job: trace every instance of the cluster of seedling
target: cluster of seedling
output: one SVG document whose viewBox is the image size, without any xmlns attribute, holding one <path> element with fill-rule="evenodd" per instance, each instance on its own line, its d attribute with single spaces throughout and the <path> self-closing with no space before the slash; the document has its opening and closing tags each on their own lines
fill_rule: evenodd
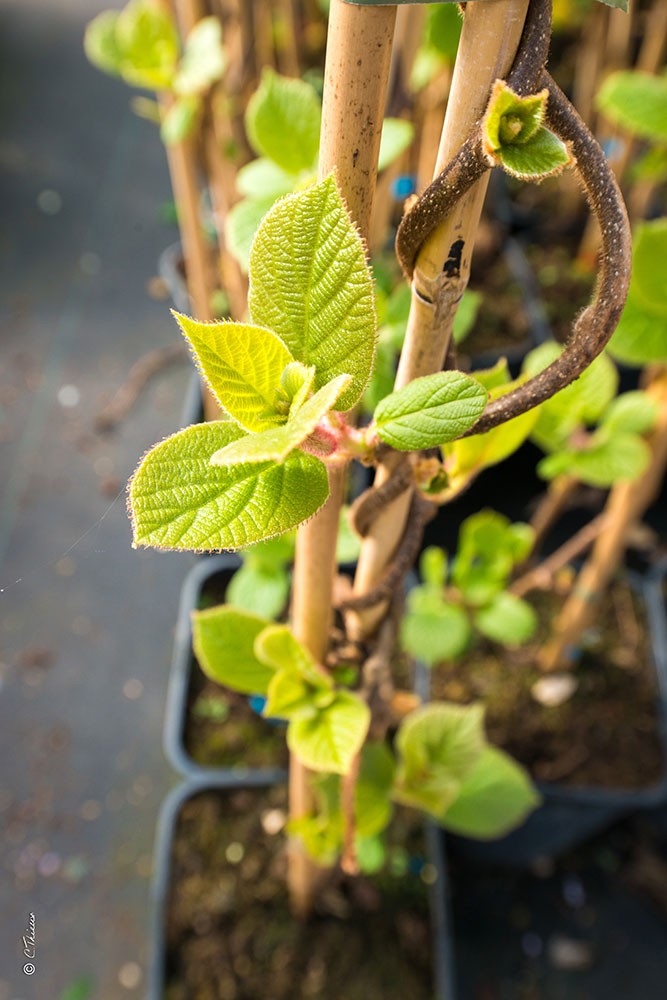
<svg viewBox="0 0 667 1000">
<path fill-rule="evenodd" d="M 155 446 L 137 468 L 129 490 L 135 545 L 190 551 L 244 550 L 244 564 L 228 591 L 228 604 L 194 614 L 195 651 L 205 673 L 226 688 L 266 698 L 264 715 L 286 720 L 294 783 L 310 782 L 306 808 L 293 814 L 288 829 L 321 864 L 374 867 L 393 803 L 417 807 L 449 829 L 477 837 L 499 837 L 521 822 L 540 800 L 523 768 L 485 740 L 481 705 L 419 704 L 396 682 L 393 671 L 401 648 L 429 665 L 461 656 L 480 638 L 511 646 L 526 643 L 535 633 L 535 612 L 513 585 L 513 574 L 531 558 L 542 531 L 485 510 L 464 522 L 452 566 L 437 548 L 421 556 L 422 584 L 411 591 L 401 620 L 403 582 L 419 551 L 424 524 L 487 468 L 504 460 L 531 437 L 546 453 L 538 468 L 554 497 L 579 482 L 624 492 L 627 512 L 616 515 L 619 538 L 650 500 L 657 457 L 665 452 L 667 305 L 660 261 L 665 259 L 667 228 L 663 219 L 637 229 L 635 268 L 626 308 L 630 245 L 627 219 L 617 186 L 599 147 L 545 69 L 551 3 L 533 0 L 516 58 L 502 78 L 484 89 L 482 110 L 428 189 L 411 206 L 399 228 L 396 253 L 413 289 L 402 286 L 383 296 L 379 343 L 373 280 L 358 227 L 362 202 L 351 180 L 359 153 L 344 159 L 350 137 L 336 136 L 334 162 L 321 151 L 330 122 L 311 83 L 266 71 L 245 110 L 246 137 L 258 157 L 237 172 L 238 201 L 225 217 L 226 248 L 250 282 L 246 310 L 232 310 L 233 319 L 211 323 L 209 315 L 175 316 L 219 410 L 219 418 L 186 428 Z M 593 302 L 578 319 L 569 345 L 545 344 L 527 357 L 521 376 L 512 379 L 504 362 L 472 376 L 444 363 L 452 330 L 457 341 L 473 323 L 477 304 L 470 296 L 454 321 L 466 284 L 474 220 L 453 259 L 450 220 L 496 166 L 521 180 L 541 180 L 572 166 L 578 173 L 603 233 L 600 276 Z M 204 109 L 204 96 L 224 75 L 225 61 L 217 22 L 209 17 L 191 29 L 181 55 L 172 24 L 150 0 L 134 0 L 120 15 L 103 15 L 90 27 L 86 49 L 94 62 L 132 83 L 169 93 L 169 106 L 161 118 L 165 141 L 183 141 Z M 352 461 L 378 470 L 376 484 L 355 501 L 351 513 L 360 565 L 354 586 L 336 600 L 337 625 L 358 654 L 327 666 L 326 651 L 334 607 L 333 576 L 343 478 Z M 631 80 L 611 82 L 600 98 L 606 111 L 645 136 L 629 92 L 644 85 L 658 101 L 663 83 Z M 381 172 L 410 145 L 412 126 L 388 120 L 380 143 L 380 121 L 374 121 L 367 144 Z M 618 378 L 612 359 L 602 353 L 623 313 L 610 347 L 613 358 L 636 365 L 657 364 L 646 391 L 616 395 Z M 446 61 L 446 46 L 433 44 L 435 18 L 452 19 L 441 7 L 429 21 L 430 35 L 420 51 L 422 79 Z M 597 590 L 616 568 L 617 556 L 593 552 Z M 446 252 L 429 284 L 425 253 L 444 231 Z M 460 48 L 471 58 L 465 24 L 484 24 L 483 0 L 469 4 Z M 273 621 L 289 608 L 289 573 L 297 527 L 292 625 Z M 563 647 L 572 648 L 571 610 L 549 666 L 562 665 Z M 330 17 L 351 19 L 347 4 L 333 0 Z M 310 893 L 292 880 L 292 888 L 302 900 Z M 581 632 L 589 606 L 576 619 Z"/>
</svg>

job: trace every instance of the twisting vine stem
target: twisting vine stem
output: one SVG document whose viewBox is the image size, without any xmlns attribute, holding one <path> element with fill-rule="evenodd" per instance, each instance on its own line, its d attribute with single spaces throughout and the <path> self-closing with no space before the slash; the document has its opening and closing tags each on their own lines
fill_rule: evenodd
<svg viewBox="0 0 667 1000">
<path fill-rule="evenodd" d="M 601 266 L 593 301 L 575 321 L 572 337 L 560 357 L 543 371 L 516 389 L 489 404 L 478 422 L 468 431 L 466 436 L 484 432 L 531 409 L 575 380 L 602 350 L 612 335 L 624 306 L 630 278 L 631 240 L 629 221 L 618 185 L 599 145 L 569 101 L 544 68 L 547 55 L 550 24 L 550 0 L 533 0 L 516 60 L 507 80 L 508 85 L 522 97 L 546 87 L 548 94 L 545 124 L 569 146 L 590 206 L 599 223 L 602 235 Z M 419 251 L 425 240 L 445 219 L 459 200 L 491 166 L 483 150 L 481 125 L 479 121 L 456 155 L 403 219 L 397 235 L 396 253 L 405 272 L 411 279 Z"/>
</svg>

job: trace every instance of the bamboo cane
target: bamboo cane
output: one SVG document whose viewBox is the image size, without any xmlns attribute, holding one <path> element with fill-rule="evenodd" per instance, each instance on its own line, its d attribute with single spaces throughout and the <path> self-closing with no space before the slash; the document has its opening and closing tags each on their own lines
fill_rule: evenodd
<svg viewBox="0 0 667 1000">
<path fill-rule="evenodd" d="M 395 7 L 356 7 L 339 0 L 332 0 L 327 47 L 319 169 L 320 177 L 327 176 L 335 167 L 338 182 L 351 215 L 365 239 L 369 229 L 396 11 Z M 324 508 L 298 531 L 294 576 L 293 601 L 293 628 L 297 637 L 320 663 L 324 662 L 332 615 L 332 593 L 336 562 L 336 546 L 344 482 L 342 471 L 330 473 L 330 497 Z M 303 917 L 309 913 L 316 888 L 316 868 L 299 843 L 293 842 L 289 855 L 288 884 L 292 908 L 296 915 Z M 310 812 L 312 800 L 307 771 L 293 756 L 290 765 L 290 816 L 295 819 Z"/>
<path fill-rule="evenodd" d="M 397 371 L 396 388 L 402 387 L 413 379 L 441 369 L 448 349 L 456 308 L 469 278 L 472 247 L 488 183 L 488 174 L 457 205 L 456 209 L 425 243 L 418 257 L 413 280 L 411 309 L 404 346 Z M 528 7 L 528 0 L 487 0 L 483 3 L 471 3 L 466 9 L 463 26 L 436 166 L 436 174 L 445 167 L 483 113 L 493 81 L 508 74 L 519 44 Z M 390 561 L 402 536 L 411 504 L 411 491 L 407 490 L 378 516 L 363 543 L 354 585 L 354 594 L 366 594 L 377 584 Z M 439 297 L 438 283 L 454 240 L 463 240 L 460 269 L 449 305 L 444 311 L 437 304 Z M 350 619 L 349 626 L 355 636 L 367 635 L 376 628 L 387 608 L 382 605 Z M 389 478 L 401 457 L 393 453 L 378 469 L 375 485 L 380 485 Z"/>
<path fill-rule="evenodd" d="M 299 49 L 297 43 L 297 19 L 293 0 L 278 0 L 277 9 L 280 20 L 282 32 L 279 39 L 280 43 L 278 55 L 281 71 L 286 75 L 294 77 L 300 76 L 300 68 Z"/>
<path fill-rule="evenodd" d="M 607 526 L 596 542 L 589 559 L 579 574 L 576 584 L 555 625 L 553 638 L 544 649 L 540 659 L 540 667 L 547 672 L 571 666 L 571 651 L 577 648 L 584 630 L 590 623 L 597 603 L 620 565 L 627 542 L 628 531 L 641 518 L 658 493 L 667 465 L 667 368 L 662 367 L 652 379 L 646 391 L 659 407 L 658 423 L 647 439 L 651 453 L 651 460 L 645 472 L 635 481 L 620 483 L 613 487 L 604 514 Z"/>
</svg>

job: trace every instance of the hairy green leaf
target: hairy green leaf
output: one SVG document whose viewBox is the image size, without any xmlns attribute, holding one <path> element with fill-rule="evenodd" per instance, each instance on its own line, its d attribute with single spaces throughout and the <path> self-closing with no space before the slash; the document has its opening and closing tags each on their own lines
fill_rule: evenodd
<svg viewBox="0 0 667 1000">
<path fill-rule="evenodd" d="M 287 734 L 288 747 L 304 765 L 315 771 L 343 774 L 347 774 L 356 755 L 364 742 L 370 722 L 370 711 L 365 702 L 352 692 L 340 690 L 336 694 L 334 700 L 311 717 L 294 717 L 289 724 Z"/>
<path fill-rule="evenodd" d="M 350 376 L 340 375 L 321 389 L 290 416 L 287 422 L 281 426 L 243 437 L 227 445 L 215 453 L 211 458 L 212 465 L 229 467 L 246 462 L 255 463 L 270 460 L 281 463 L 311 434 L 324 415 L 331 410 L 350 382 Z"/>
<path fill-rule="evenodd" d="M 222 42 L 222 30 L 220 20 L 214 16 L 209 16 L 198 21 L 187 36 L 184 53 L 173 81 L 174 91 L 183 96 L 203 95 L 224 73 L 226 60 Z"/>
<path fill-rule="evenodd" d="M 87 26 L 84 35 L 84 50 L 89 61 L 99 69 L 112 75 L 120 76 L 123 56 L 116 38 L 116 24 L 119 14 L 114 10 L 100 12 Z"/>
<path fill-rule="evenodd" d="M 474 327 L 475 322 L 480 308 L 482 304 L 482 292 L 466 289 L 459 303 L 454 319 L 452 335 L 455 344 L 458 345 L 462 343 Z"/>
<path fill-rule="evenodd" d="M 484 469 L 499 463 L 515 452 L 526 440 L 534 429 L 539 417 L 540 407 L 535 407 L 525 413 L 506 422 L 481 435 L 474 435 L 444 444 L 442 448 L 442 453 L 449 482 L 448 492 L 457 493 L 466 486 L 470 479 Z M 489 382 L 494 379 L 493 369 L 486 373 L 477 372 L 475 377 L 489 390 L 489 399 L 494 400 L 518 387 L 526 379 L 522 378 L 494 385 Z M 502 373 L 498 371 L 495 377 L 500 378 Z M 486 376 L 486 382 L 479 376 Z"/>
<path fill-rule="evenodd" d="M 263 157 L 250 162 L 239 170 L 236 180 L 239 193 L 248 198 L 255 199 L 276 199 L 292 192 L 295 181 L 295 176 L 285 171 L 270 159 Z"/>
<path fill-rule="evenodd" d="M 280 76 L 270 69 L 265 69 L 258 89 L 248 103 L 245 118 L 246 130 L 251 144 L 258 154 L 269 158 L 284 170 L 292 174 L 313 169 L 319 149 L 321 106 L 318 96 L 311 86 L 303 81 Z"/>
<path fill-rule="evenodd" d="M 458 550 L 453 565 L 452 578 L 454 583 L 463 594 L 467 602 L 480 607 L 490 603 L 498 592 L 504 589 L 514 566 L 526 558 L 532 546 L 533 532 L 528 525 L 520 523 L 512 524 L 505 516 L 491 510 L 485 509 L 467 518 L 460 528 Z"/>
<path fill-rule="evenodd" d="M 448 566 L 446 553 L 440 548 L 436 546 L 429 546 L 422 553 L 419 564 L 420 574 L 425 584 L 434 588 L 441 588 L 445 586 Z"/>
<path fill-rule="evenodd" d="M 534 135 L 524 143 L 517 143 L 502 146 L 495 155 L 503 169 L 512 176 L 525 180 L 547 177 L 560 172 L 572 163 L 572 156 L 566 144 L 556 135 L 544 127 L 540 127 Z"/>
<path fill-rule="evenodd" d="M 441 818 L 457 797 L 461 784 L 472 772 L 485 747 L 483 724 L 484 708 L 479 704 L 464 706 L 446 703 L 432 703 L 415 710 L 401 724 L 396 737 L 398 760 L 393 796 L 399 802 L 421 808 L 437 818 Z"/>
<path fill-rule="evenodd" d="M 632 282 L 620 321 L 607 347 L 608 352 L 618 361 L 628 365 L 640 367 L 646 364 L 667 362 L 667 318 L 662 311 L 649 308 L 640 300 L 632 286 Z"/>
<path fill-rule="evenodd" d="M 232 208 L 226 218 L 225 225 L 225 238 L 230 252 L 240 265 L 244 272 L 248 273 L 252 245 L 258 229 L 263 219 L 269 212 L 275 203 L 276 198 L 272 193 L 266 195 L 243 199 Z"/>
<path fill-rule="evenodd" d="M 226 605 L 192 613 L 193 645 L 195 654 L 203 672 L 216 683 L 243 693 L 265 695 L 275 670 L 259 660 L 254 651 L 255 640 L 270 623 L 266 618 Z"/>
<path fill-rule="evenodd" d="M 230 321 L 202 323 L 175 312 L 175 318 L 193 349 L 198 366 L 220 403 L 235 421 L 248 431 L 262 431 L 285 423 L 286 416 L 277 410 L 277 393 L 283 371 L 294 359 L 281 340 L 271 330 Z"/>
<path fill-rule="evenodd" d="M 460 372 L 438 372 L 418 378 L 381 401 L 374 414 L 375 424 L 380 438 L 386 443 L 400 450 L 417 450 L 436 446 L 460 436 L 476 422 L 486 406 L 488 395 L 485 389 L 474 379 Z"/>
<path fill-rule="evenodd" d="M 286 606 L 289 595 L 290 579 L 285 569 L 279 566 L 273 567 L 258 566 L 245 562 L 243 566 L 235 573 L 227 589 L 227 601 L 236 607 L 259 614 L 269 619 L 275 619 Z"/>
<path fill-rule="evenodd" d="M 533 608 L 525 601 L 508 592 L 504 591 L 496 595 L 489 604 L 476 610 L 474 614 L 474 621 L 478 630 L 489 639 L 510 647 L 519 646 L 525 643 L 534 635 L 537 625 L 537 617 Z"/>
<path fill-rule="evenodd" d="M 174 20 L 160 6 L 148 0 L 131 0 L 119 14 L 116 23 L 116 43 L 122 54 L 120 72 L 124 80 L 132 85 L 151 89 L 165 89 L 171 86 L 179 55 L 179 40 Z"/>
<path fill-rule="evenodd" d="M 408 597 L 407 610 L 402 620 L 400 634 L 402 647 L 412 656 L 420 660 L 427 666 L 433 666 L 441 662 L 455 660 L 466 651 L 472 636 L 471 628 L 465 611 L 460 607 L 445 600 L 440 590 L 424 587 L 413 590 Z"/>
<path fill-rule="evenodd" d="M 307 649 L 297 640 L 287 625 L 270 625 L 257 639 L 255 645 L 255 653 L 262 661 L 276 670 L 285 670 L 297 675 L 314 687 L 324 690 L 333 689 L 333 682 L 329 674 L 318 668 Z"/>
<path fill-rule="evenodd" d="M 654 142 L 667 143 L 667 76 L 656 76 L 636 71 L 622 71 L 610 74 L 601 87 L 596 97 L 597 106 L 609 120 L 636 135 Z"/>
<path fill-rule="evenodd" d="M 210 455 L 243 435 L 242 431 L 230 422 L 218 421 L 186 428 L 156 446 L 145 456 L 131 480 L 129 499 L 133 522 L 134 546 L 201 551 L 236 549 L 288 531 L 309 518 L 323 505 L 329 493 L 327 469 L 319 460 L 296 451 L 281 466 L 271 462 L 235 466 L 230 469 L 211 466 Z"/>
<path fill-rule="evenodd" d="M 189 97 L 175 100 L 168 109 L 161 122 L 160 131 L 162 141 L 167 145 L 175 144 L 184 140 L 191 132 L 197 120 L 200 107 L 200 101 L 198 97 Z"/>
<path fill-rule="evenodd" d="M 603 418 L 601 426 L 609 435 L 620 431 L 638 434 L 644 434 L 653 428 L 659 414 L 658 404 L 644 391 L 631 391 L 618 396 L 612 403 Z"/>
<path fill-rule="evenodd" d="M 262 714 L 268 718 L 279 718 L 288 719 L 298 714 L 311 716 L 318 711 L 314 703 L 315 689 L 308 684 L 301 676 L 289 669 L 281 669 L 274 675 L 268 687 L 267 696 L 267 701 Z M 328 696 L 328 700 L 333 700 L 334 695 L 331 691 Z"/>
<path fill-rule="evenodd" d="M 550 479 L 565 473 L 578 479 L 585 484 L 601 488 L 607 488 L 620 481 L 631 481 L 639 477 L 645 470 L 651 458 L 650 450 L 646 442 L 637 434 L 620 431 L 609 437 L 606 432 L 594 435 L 588 447 L 583 449 L 560 452 L 547 456 L 538 466 L 538 474 L 544 478 Z"/>
<path fill-rule="evenodd" d="M 274 330 L 298 361 L 316 368 L 316 387 L 320 388 L 338 375 L 349 373 L 354 381 L 339 401 L 339 409 L 348 410 L 359 400 L 370 378 L 375 350 L 376 325 L 371 274 L 365 260 L 363 245 L 343 203 L 333 176 L 277 203 L 261 224 L 251 252 L 249 307 L 253 322 Z"/>
<path fill-rule="evenodd" d="M 502 80 L 497 80 L 494 85 L 488 107 L 482 123 L 482 133 L 485 153 L 494 155 L 512 145 L 526 145 L 538 132 L 544 119 L 548 92 L 543 90 L 536 94 L 522 97 L 517 94 Z"/>
<path fill-rule="evenodd" d="M 665 261 L 667 257 L 667 218 L 662 218 L 643 223 L 638 226 L 634 237 L 632 283 L 634 292 L 644 305 L 663 314 L 667 320 L 667 282 L 665 272 Z"/>
<path fill-rule="evenodd" d="M 494 747 L 486 746 L 480 755 L 473 770 L 461 784 L 458 796 L 440 819 L 445 828 L 461 835 L 484 840 L 503 836 L 521 824 L 525 819 L 540 803 L 540 798 L 534 788 L 526 771 L 506 754 Z"/>
<path fill-rule="evenodd" d="M 355 822 L 357 835 L 365 838 L 372 837 L 385 829 L 389 822 L 392 812 L 390 793 L 394 778 L 395 762 L 393 755 L 385 743 L 376 741 L 365 743 L 362 749 L 359 774 L 355 788 Z"/>
<path fill-rule="evenodd" d="M 595 424 L 602 416 L 616 394 L 618 383 L 618 372 L 607 353 L 602 353 L 588 366 L 577 380 L 541 404 L 537 421 L 531 433 L 531 438 L 544 450 L 549 451 L 561 448 L 578 426 Z M 530 352 L 524 361 L 523 374 L 532 378 L 560 355 L 562 348 L 554 342 L 547 342 Z"/>
<path fill-rule="evenodd" d="M 404 119 L 392 118 L 386 118 L 383 123 L 378 164 L 378 172 L 382 171 L 392 164 L 411 144 L 414 134 L 414 127 L 411 122 Z"/>
</svg>

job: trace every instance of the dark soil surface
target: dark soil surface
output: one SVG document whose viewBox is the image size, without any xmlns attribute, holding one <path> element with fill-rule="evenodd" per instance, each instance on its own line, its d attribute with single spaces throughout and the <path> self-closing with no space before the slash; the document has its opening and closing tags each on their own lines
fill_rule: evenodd
<svg viewBox="0 0 667 1000">
<path fill-rule="evenodd" d="M 657 684 L 642 609 L 636 597 L 624 583 L 617 583 L 599 609 L 595 628 L 590 630 L 574 675 L 579 683 L 574 695 L 560 707 L 545 707 L 532 697 L 531 688 L 542 675 L 536 665 L 539 646 L 546 636 L 542 625 L 534 642 L 518 650 L 504 650 L 499 647 L 479 644 L 474 652 L 455 664 L 440 665 L 433 673 L 433 697 L 466 703 L 481 698 L 487 706 L 486 722 L 489 739 L 521 761 L 538 781 L 556 781 L 575 786 L 597 786 L 620 789 L 640 789 L 656 784 L 663 776 L 664 760 L 658 731 Z M 544 621 L 549 599 L 540 594 L 533 602 Z"/>
<path fill-rule="evenodd" d="M 287 754 L 284 725 L 267 721 L 254 711 L 246 697 L 222 688 L 206 678 L 193 658 L 185 732 L 185 748 L 191 758 L 199 764 L 214 767 L 281 767 L 287 765 Z"/>
<path fill-rule="evenodd" d="M 264 719 L 254 710 L 246 696 L 223 688 L 208 679 L 202 671 L 193 654 L 191 659 L 190 676 L 184 732 L 185 749 L 191 758 L 200 765 L 215 767 L 282 767 L 288 765 L 284 726 Z M 220 571 L 205 579 L 198 602 L 199 609 L 208 608 L 223 603 L 230 578 L 230 571 Z"/>
<path fill-rule="evenodd" d="M 178 819 L 172 855 L 172 886 L 167 915 L 168 954 L 166 1000 L 393 1000 L 427 1000 L 432 997 L 430 929 L 425 885 L 436 875 L 432 865 L 424 862 L 423 851 L 388 850 L 389 871 L 376 876 L 337 883 L 324 891 L 320 911 L 304 924 L 291 918 L 284 888 L 286 862 L 284 840 L 266 832 L 282 822 L 285 812 L 286 790 L 276 787 L 269 790 L 201 793 L 185 803 Z M 396 832 L 410 843 L 415 834 L 404 829 Z M 399 813 L 398 824 L 406 822 Z"/>
</svg>

